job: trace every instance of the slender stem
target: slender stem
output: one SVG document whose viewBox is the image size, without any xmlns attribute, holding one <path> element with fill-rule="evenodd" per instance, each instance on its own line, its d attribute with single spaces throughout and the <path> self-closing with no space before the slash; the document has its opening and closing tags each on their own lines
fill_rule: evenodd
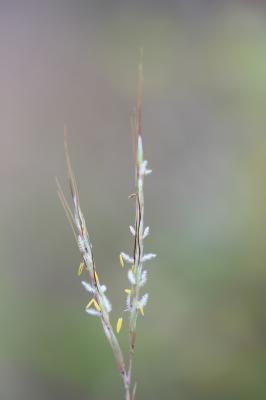
<svg viewBox="0 0 266 400">
<path fill-rule="evenodd" d="M 132 302 L 132 310 L 129 321 L 129 364 L 127 376 L 128 384 L 128 388 L 126 391 L 126 400 L 130 400 L 130 393 L 132 370 L 133 355 L 134 353 L 136 337 L 136 325 L 138 314 L 138 303 L 140 287 L 139 286 L 139 277 L 141 274 L 142 267 L 141 263 L 141 259 L 143 251 L 143 245 L 142 240 L 143 236 L 144 216 L 144 206 L 143 183 L 143 176 L 140 171 L 143 160 L 142 148 L 141 125 L 142 100 L 143 94 L 143 75 L 142 60 L 140 60 L 138 71 L 138 88 L 134 129 L 135 157 L 135 181 L 136 191 L 135 195 L 136 199 L 135 233 L 134 250 L 134 273 L 136 280 L 135 284 L 131 284 Z M 141 53 L 141 59 L 142 57 L 142 51 Z M 132 395 L 134 398 L 134 393 Z"/>
<path fill-rule="evenodd" d="M 128 387 L 124 390 L 126 390 L 125 395 L 125 400 L 130 400 L 130 391 Z"/>
<path fill-rule="evenodd" d="M 127 374 L 125 375 L 124 379 L 125 395 L 125 399 L 127 400 L 131 400 L 130 390 L 131 382 L 131 360 L 129 360 L 129 370 Z"/>
</svg>

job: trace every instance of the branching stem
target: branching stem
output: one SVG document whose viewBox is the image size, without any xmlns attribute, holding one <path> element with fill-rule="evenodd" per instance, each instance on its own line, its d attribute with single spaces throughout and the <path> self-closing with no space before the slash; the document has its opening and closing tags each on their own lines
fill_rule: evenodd
<svg viewBox="0 0 266 400">
<path fill-rule="evenodd" d="M 99 316 L 101 321 L 105 335 L 112 349 L 121 376 L 123 381 L 125 393 L 125 400 L 135 400 L 136 392 L 136 383 L 132 389 L 132 371 L 133 359 L 136 341 L 136 330 L 137 320 L 139 312 L 144 315 L 143 309 L 147 302 L 148 294 L 145 294 L 140 301 L 140 289 L 146 281 L 147 272 L 142 270 L 144 261 L 154 258 L 156 254 L 151 254 L 143 255 L 143 240 L 147 235 L 149 231 L 148 226 L 144 231 L 144 195 L 143 191 L 144 181 L 144 176 L 152 171 L 146 169 L 147 161 L 143 161 L 142 126 L 141 120 L 142 108 L 143 86 L 143 76 L 142 59 L 139 64 L 138 73 L 138 89 L 136 105 L 136 110 L 133 122 L 135 173 L 135 194 L 129 197 L 135 197 L 135 227 L 130 226 L 131 232 L 134 236 L 133 258 L 124 253 L 120 253 L 120 261 L 122 266 L 124 266 L 124 259 L 131 264 L 131 268 L 128 272 L 128 277 L 131 284 L 131 289 L 124 289 L 128 295 L 127 302 L 127 310 L 129 313 L 129 345 L 128 368 L 127 370 L 123 354 L 109 318 L 109 314 L 112 308 L 110 303 L 105 294 L 106 287 L 101 284 L 96 269 L 91 243 L 83 214 L 81 210 L 78 191 L 75 177 L 70 160 L 66 130 L 65 133 L 65 150 L 67 165 L 70 190 L 73 202 L 73 212 L 68 204 L 58 181 L 57 180 L 58 194 L 65 211 L 73 232 L 83 260 L 79 268 L 80 274 L 86 269 L 90 282 L 82 281 L 83 286 L 93 296 L 85 309 L 89 314 Z M 117 325 L 117 334 L 120 330 L 122 325 L 122 318 L 119 318 Z M 90 307 L 94 304 L 94 308 Z"/>
</svg>

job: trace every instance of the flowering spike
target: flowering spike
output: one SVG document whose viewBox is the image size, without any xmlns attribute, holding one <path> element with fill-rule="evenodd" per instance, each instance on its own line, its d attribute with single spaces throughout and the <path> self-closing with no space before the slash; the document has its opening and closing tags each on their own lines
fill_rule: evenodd
<svg viewBox="0 0 266 400">
<path fill-rule="evenodd" d="M 144 308 L 147 304 L 148 294 L 141 296 L 141 288 L 145 283 L 147 279 L 147 271 L 143 271 L 143 263 L 154 258 L 156 255 L 152 253 L 144 255 L 144 239 L 149 233 L 149 227 L 145 228 L 144 221 L 144 180 L 146 175 L 150 174 L 152 170 L 148 168 L 148 162 L 144 159 L 143 152 L 142 127 L 141 119 L 142 111 L 143 79 L 142 61 L 140 61 L 139 68 L 138 90 L 135 116 L 132 127 L 134 138 L 135 180 L 135 193 L 129 197 L 134 197 L 136 204 L 135 225 L 129 227 L 134 243 L 132 256 L 125 253 L 121 252 L 119 256 L 119 260 L 122 267 L 127 263 L 129 264 L 128 279 L 130 283 L 129 288 L 124 289 L 126 296 L 126 311 L 130 312 L 129 321 L 129 349 L 130 353 L 128 370 L 126 367 L 123 354 L 115 333 L 119 333 L 123 324 L 122 316 L 118 318 L 115 329 L 113 328 L 108 315 L 112 308 L 111 304 L 105 294 L 106 290 L 106 286 L 100 284 L 97 273 L 89 235 L 80 205 L 78 191 L 76 181 L 70 160 L 66 133 L 65 136 L 65 149 L 71 195 L 73 202 L 73 211 L 69 207 L 59 184 L 58 185 L 58 194 L 64 208 L 72 229 L 80 251 L 82 260 L 77 271 L 80 277 L 85 269 L 89 272 L 89 282 L 82 281 L 82 285 L 90 294 L 90 300 L 85 309 L 88 314 L 94 315 L 100 317 L 105 335 L 112 349 L 122 378 L 124 383 L 126 395 L 125 397 L 135 399 L 136 391 L 136 384 L 132 391 L 132 365 L 133 351 L 135 347 L 137 318 L 140 312 L 144 317 Z"/>
<path fill-rule="evenodd" d="M 84 262 L 81 262 L 78 269 L 78 276 L 80 276 L 84 270 L 85 265 Z"/>
<path fill-rule="evenodd" d="M 116 329 L 117 333 L 119 333 L 122 327 L 123 319 L 122 318 L 118 318 L 117 325 L 116 324 Z"/>
</svg>

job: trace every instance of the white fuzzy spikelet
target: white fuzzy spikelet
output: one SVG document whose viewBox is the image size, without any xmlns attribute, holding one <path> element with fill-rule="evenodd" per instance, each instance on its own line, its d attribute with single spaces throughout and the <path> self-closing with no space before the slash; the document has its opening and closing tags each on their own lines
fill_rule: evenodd
<svg viewBox="0 0 266 400">
<path fill-rule="evenodd" d="M 92 308 L 88 308 L 85 310 L 88 314 L 96 316 L 100 316 L 101 315 L 100 312 L 99 312 L 96 310 Z"/>
<path fill-rule="evenodd" d="M 145 239 L 149 234 L 150 229 L 149 226 L 147 226 L 144 231 L 143 236 L 142 238 Z"/>
<path fill-rule="evenodd" d="M 87 251 L 84 255 L 83 253 L 83 256 L 87 264 L 91 264 L 92 262 L 91 256 L 90 256 L 88 252 Z"/>
<path fill-rule="evenodd" d="M 141 165 L 140 168 L 140 174 L 143 175 L 145 174 L 146 169 L 148 162 L 147 160 L 144 160 Z"/>
<path fill-rule="evenodd" d="M 84 240 L 79 234 L 78 239 L 78 246 L 81 253 L 85 253 L 86 249 L 84 241 Z"/>
<path fill-rule="evenodd" d="M 82 281 L 81 283 L 86 290 L 91 293 L 95 293 L 95 289 L 87 282 L 86 281 Z"/>
<path fill-rule="evenodd" d="M 145 255 L 141 258 L 141 262 L 145 262 L 150 260 L 156 257 L 156 254 L 152 253 L 150 253 Z"/>
<path fill-rule="evenodd" d="M 148 271 L 144 270 L 141 275 L 140 282 L 139 280 L 139 285 L 140 287 L 144 286 L 147 280 L 147 272 Z"/>
<path fill-rule="evenodd" d="M 103 294 L 102 298 L 105 308 L 108 313 L 110 313 L 112 309 L 112 306 L 110 302 L 106 296 L 104 295 Z"/>
<path fill-rule="evenodd" d="M 139 300 L 138 304 L 140 308 L 144 308 L 146 306 L 148 299 L 149 296 L 147 292 L 146 294 L 144 294 L 140 301 Z"/>
<path fill-rule="evenodd" d="M 133 236 L 135 236 L 136 233 L 134 228 L 132 227 L 134 226 L 129 226 L 130 231 Z"/>
<path fill-rule="evenodd" d="M 146 160 L 144 160 L 141 165 L 140 168 L 140 174 L 141 176 L 146 175 L 148 175 L 152 173 L 152 170 L 151 169 L 147 169 L 148 161 Z"/>
<path fill-rule="evenodd" d="M 131 303 L 131 298 L 129 294 L 126 299 L 126 310 L 129 311 L 131 307 L 130 301 Z"/>
<path fill-rule="evenodd" d="M 135 277 L 131 269 L 128 271 L 128 276 L 129 282 L 133 285 L 137 284 L 136 283 Z"/>
<path fill-rule="evenodd" d="M 101 285 L 101 290 L 104 294 L 106 292 L 107 288 L 105 285 Z"/>
<path fill-rule="evenodd" d="M 134 259 L 127 254 L 123 252 L 121 252 L 121 256 L 124 260 L 125 261 L 128 263 L 132 264 L 134 263 Z"/>
</svg>

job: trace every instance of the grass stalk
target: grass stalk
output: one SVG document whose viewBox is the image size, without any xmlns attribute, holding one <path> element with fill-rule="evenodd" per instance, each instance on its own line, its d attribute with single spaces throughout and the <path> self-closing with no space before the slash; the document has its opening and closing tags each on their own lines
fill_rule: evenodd
<svg viewBox="0 0 266 400">
<path fill-rule="evenodd" d="M 126 262 L 129 266 L 127 271 L 130 289 L 124 289 L 127 294 L 125 312 L 129 314 L 128 323 L 129 349 L 128 364 L 127 369 L 125 361 L 115 330 L 111 324 L 109 315 L 112 309 L 111 304 L 105 293 L 106 291 L 106 286 L 100 283 L 93 254 L 92 247 L 89 235 L 81 208 L 76 181 L 70 158 L 66 128 L 64 138 L 65 152 L 70 190 L 73 204 L 72 209 L 68 204 L 58 180 L 56 179 L 58 195 L 66 214 L 81 254 L 82 259 L 78 272 L 80 276 L 86 273 L 88 281 L 82 280 L 82 284 L 90 296 L 90 300 L 85 309 L 88 314 L 98 317 L 101 321 L 104 333 L 112 349 L 124 387 L 126 400 L 135 400 L 137 384 L 132 388 L 132 376 L 133 358 L 136 341 L 136 335 L 137 321 L 139 313 L 144 316 L 144 307 L 147 305 L 148 293 L 140 297 L 141 289 L 146 282 L 147 276 L 147 271 L 143 269 L 145 262 L 154 258 L 155 254 L 152 253 L 144 255 L 144 239 L 149 233 L 149 227 L 144 228 L 144 177 L 152 172 L 147 167 L 147 162 L 143 157 L 142 123 L 141 124 L 142 110 L 143 86 L 143 72 L 142 61 L 140 61 L 138 69 L 138 85 L 136 107 L 134 118 L 132 120 L 132 127 L 134 147 L 135 173 L 135 192 L 129 197 L 135 199 L 135 218 L 134 227 L 130 226 L 130 231 L 133 236 L 133 257 L 121 251 L 119 259 L 123 268 Z M 119 335 L 123 320 L 121 316 L 117 321 L 116 332 Z"/>
</svg>

